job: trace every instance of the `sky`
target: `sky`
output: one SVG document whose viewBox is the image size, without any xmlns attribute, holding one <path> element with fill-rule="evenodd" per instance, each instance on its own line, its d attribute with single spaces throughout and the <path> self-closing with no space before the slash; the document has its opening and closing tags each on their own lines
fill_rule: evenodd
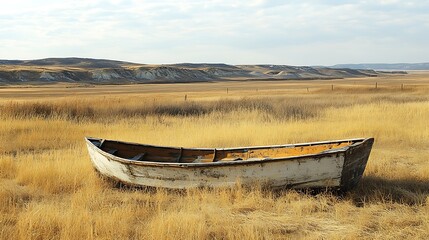
<svg viewBox="0 0 429 240">
<path fill-rule="evenodd" d="M 37 59 L 51 57 L 82 57 L 111 59 L 153 64 L 192 62 L 243 64 L 330 65 L 344 63 L 366 63 L 429 62 L 429 0 L 325 0 L 200 0 L 92 0 L 0 0 L 0 59 Z"/>
</svg>

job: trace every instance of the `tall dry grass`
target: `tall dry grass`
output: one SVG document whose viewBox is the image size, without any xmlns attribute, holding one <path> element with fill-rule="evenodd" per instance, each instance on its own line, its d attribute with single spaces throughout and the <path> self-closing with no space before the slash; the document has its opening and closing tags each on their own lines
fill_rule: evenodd
<svg viewBox="0 0 429 240">
<path fill-rule="evenodd" d="M 396 94 L 370 91 L 362 91 L 357 93 L 345 92 L 337 94 L 322 92 L 315 94 L 295 94 L 284 96 L 242 96 L 228 99 L 204 98 L 188 101 L 180 99 L 154 101 L 155 96 L 138 99 L 129 96 L 93 97 L 88 96 L 49 100 L 5 101 L 0 104 L 0 235 L 2 239 L 241 239 L 293 239 L 297 238 L 316 239 L 384 239 L 405 238 L 424 239 L 429 237 L 429 155 L 428 138 L 429 100 L 427 92 L 400 92 Z M 374 136 L 376 140 L 363 180 L 357 189 L 341 197 L 329 192 L 314 194 L 290 190 L 274 191 L 256 186 L 249 188 L 237 187 L 230 189 L 202 189 L 183 191 L 168 191 L 164 189 L 120 189 L 101 179 L 93 172 L 83 141 L 84 135 L 163 145 L 194 147 L 224 147 L 273 144 Z"/>
</svg>

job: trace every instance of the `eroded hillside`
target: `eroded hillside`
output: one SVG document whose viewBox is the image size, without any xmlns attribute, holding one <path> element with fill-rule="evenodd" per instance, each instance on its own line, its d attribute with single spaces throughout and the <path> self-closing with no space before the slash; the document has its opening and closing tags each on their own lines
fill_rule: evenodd
<svg viewBox="0 0 429 240">
<path fill-rule="evenodd" d="M 26 61 L 16 60 L 0 60 L 0 83 L 7 84 L 49 82 L 78 82 L 101 83 L 130 83 L 135 82 L 140 83 L 163 82 L 190 82 L 224 80 L 255 79 L 329 79 L 336 78 L 377 76 L 383 73 L 370 70 L 358 70 L 343 68 L 309 67 L 305 66 L 269 65 L 242 65 L 212 64 L 190 64 L 186 63 L 165 65 L 155 65 L 139 64 L 119 61 L 79 58 L 47 58 L 49 59 L 31 60 Z"/>
</svg>

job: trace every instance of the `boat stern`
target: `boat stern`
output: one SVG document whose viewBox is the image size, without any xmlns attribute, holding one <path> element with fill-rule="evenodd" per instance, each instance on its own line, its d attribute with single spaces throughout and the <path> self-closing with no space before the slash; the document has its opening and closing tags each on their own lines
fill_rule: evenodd
<svg viewBox="0 0 429 240">
<path fill-rule="evenodd" d="M 347 191 L 356 187 L 361 179 L 365 169 L 374 141 L 374 138 L 367 138 L 362 142 L 351 146 L 346 150 L 344 163 L 342 172 L 341 176 L 341 180 L 340 189 L 344 191 Z"/>
</svg>

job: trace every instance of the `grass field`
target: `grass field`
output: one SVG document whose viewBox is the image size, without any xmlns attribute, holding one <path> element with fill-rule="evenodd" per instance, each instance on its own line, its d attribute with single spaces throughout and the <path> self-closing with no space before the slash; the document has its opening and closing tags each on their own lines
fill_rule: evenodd
<svg viewBox="0 0 429 240">
<path fill-rule="evenodd" d="M 375 78 L 315 81 L 264 81 L 254 82 L 238 81 L 211 83 L 99 86 L 81 85 L 9 86 L 0 88 L 0 239 L 172 239 L 343 239 L 425 239 L 429 238 L 429 73 L 418 72 L 411 74 Z M 100 179 L 93 170 L 83 140 L 84 135 L 152 144 L 189 147 L 226 147 L 291 143 L 359 137 L 375 137 L 375 143 L 364 176 L 358 188 L 340 197 L 326 191 L 317 195 L 290 190 L 274 191 L 256 186 L 250 189 L 239 186 L 231 189 L 201 189 L 185 191 L 169 191 L 162 189 L 120 189 Z"/>
</svg>

